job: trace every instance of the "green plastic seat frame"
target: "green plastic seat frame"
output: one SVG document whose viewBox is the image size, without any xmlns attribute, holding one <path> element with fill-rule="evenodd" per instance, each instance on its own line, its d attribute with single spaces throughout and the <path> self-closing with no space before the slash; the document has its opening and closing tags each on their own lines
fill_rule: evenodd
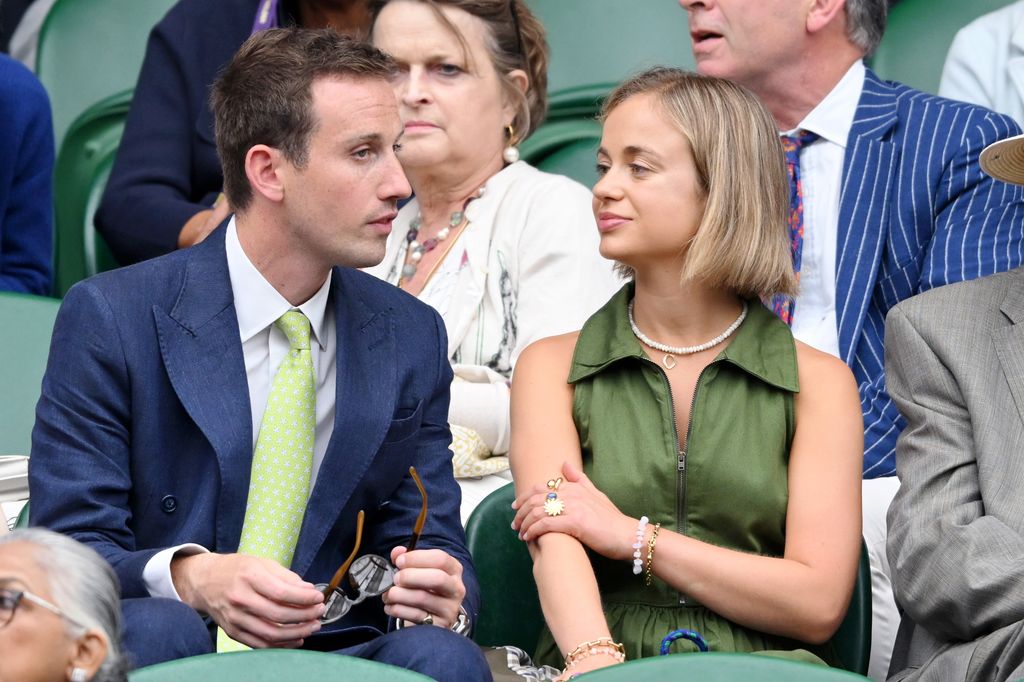
<svg viewBox="0 0 1024 682">
<path fill-rule="evenodd" d="M 219 682 L 277 682 L 283 680 L 302 680 L 312 682 L 331 682 L 337 680 L 366 680 L 376 682 L 430 682 L 427 676 L 400 668 L 353 657 L 313 651 L 265 649 L 240 652 L 210 654 L 175 660 L 139 669 L 129 674 L 129 682 L 179 682 L 185 680 L 215 680 Z"/>
<path fill-rule="evenodd" d="M 122 134 L 133 91 L 129 89 L 108 97 L 89 108 L 71 125 L 57 160 L 55 171 L 55 213 L 56 235 L 55 270 L 55 293 L 62 297 L 73 284 L 97 273 L 117 267 L 117 263 L 94 226 L 93 221 L 115 158 Z"/>
<path fill-rule="evenodd" d="M 786 660 L 756 654 L 710 653 L 678 654 L 632 661 L 595 671 L 586 675 L 584 679 L 595 682 L 662 682 L 666 680 L 698 680 L 705 682 L 843 682 L 868 679 L 860 675 L 830 667 Z"/>
<path fill-rule="evenodd" d="M 35 408 L 39 398 L 42 378 L 45 370 L 53 327 L 60 302 L 52 298 L 0 291 L 0 317 L 5 321 L 0 327 L 0 382 L 4 392 L 0 405 L 0 455 L 29 455 L 31 434 L 35 419 Z"/>
<path fill-rule="evenodd" d="M 56 0 L 41 26 L 38 43 L 36 73 L 50 95 L 56 144 L 58 151 L 72 122 L 94 103 L 136 85 L 150 31 L 176 0 Z"/>
</svg>

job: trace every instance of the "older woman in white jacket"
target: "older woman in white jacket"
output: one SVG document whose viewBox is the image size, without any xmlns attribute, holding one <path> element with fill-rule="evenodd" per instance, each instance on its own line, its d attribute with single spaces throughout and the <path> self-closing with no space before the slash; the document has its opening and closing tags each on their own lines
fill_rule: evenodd
<svg viewBox="0 0 1024 682">
<path fill-rule="evenodd" d="M 395 57 L 400 69 L 394 85 L 405 130 L 399 155 L 416 196 L 396 218 L 384 261 L 370 272 L 396 284 L 435 308 L 445 321 L 455 378 L 450 412 L 455 468 L 463 490 L 463 521 L 484 496 L 510 480 L 506 455 L 509 447 L 509 382 L 520 351 L 538 338 L 576 330 L 619 286 L 611 263 L 600 256 L 589 190 L 565 177 L 544 173 L 519 160 L 516 144 L 542 120 L 546 108 L 547 48 L 541 23 L 520 0 L 381 0 L 375 7 L 372 42 Z"/>
</svg>

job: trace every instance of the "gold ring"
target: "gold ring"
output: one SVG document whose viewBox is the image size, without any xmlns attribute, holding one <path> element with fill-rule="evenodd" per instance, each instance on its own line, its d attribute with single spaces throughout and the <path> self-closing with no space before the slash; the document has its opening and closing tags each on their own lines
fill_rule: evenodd
<svg viewBox="0 0 1024 682">
<path fill-rule="evenodd" d="M 428 613 L 424 619 L 421 622 L 422 625 L 433 625 L 433 615 Z"/>
<path fill-rule="evenodd" d="M 549 479 L 547 482 L 547 487 L 553 491 L 557 491 L 560 485 L 563 481 L 562 477 L 558 477 L 554 479 Z"/>
<path fill-rule="evenodd" d="M 565 510 L 565 505 L 563 501 L 559 499 L 556 492 L 553 491 L 548 493 L 545 501 L 543 505 L 544 512 L 549 516 L 554 517 L 562 514 Z"/>
</svg>

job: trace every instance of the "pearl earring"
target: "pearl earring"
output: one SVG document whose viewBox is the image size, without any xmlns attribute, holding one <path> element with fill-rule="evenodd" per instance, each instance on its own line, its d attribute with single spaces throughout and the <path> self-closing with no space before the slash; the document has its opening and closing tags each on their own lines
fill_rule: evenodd
<svg viewBox="0 0 1024 682">
<path fill-rule="evenodd" d="M 520 158 L 520 154 L 517 146 L 516 145 L 516 138 L 513 126 L 511 124 L 506 127 L 508 134 L 508 138 L 507 145 L 503 152 L 503 158 L 506 163 L 511 164 L 517 162 Z"/>
<path fill-rule="evenodd" d="M 70 682 L 87 682 L 87 673 L 85 669 L 77 667 L 72 669 L 70 676 Z"/>
</svg>

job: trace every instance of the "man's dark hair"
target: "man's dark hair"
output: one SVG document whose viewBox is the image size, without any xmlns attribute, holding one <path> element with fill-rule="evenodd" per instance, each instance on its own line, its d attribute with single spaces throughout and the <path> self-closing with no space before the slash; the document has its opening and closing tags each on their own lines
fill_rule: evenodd
<svg viewBox="0 0 1024 682">
<path fill-rule="evenodd" d="M 219 74 L 213 86 L 211 100 L 215 120 L 216 142 L 224 177 L 224 192 L 234 210 L 244 210 L 251 203 L 252 191 L 245 172 L 245 156 L 254 145 L 263 144 L 281 150 L 287 160 L 301 169 L 307 161 L 309 138 L 318 125 L 312 107 L 312 84 L 317 78 L 350 77 L 389 80 L 396 71 L 395 63 L 389 56 L 373 47 L 327 29 L 311 30 L 294 27 L 262 31 L 251 36 Z"/>
</svg>

